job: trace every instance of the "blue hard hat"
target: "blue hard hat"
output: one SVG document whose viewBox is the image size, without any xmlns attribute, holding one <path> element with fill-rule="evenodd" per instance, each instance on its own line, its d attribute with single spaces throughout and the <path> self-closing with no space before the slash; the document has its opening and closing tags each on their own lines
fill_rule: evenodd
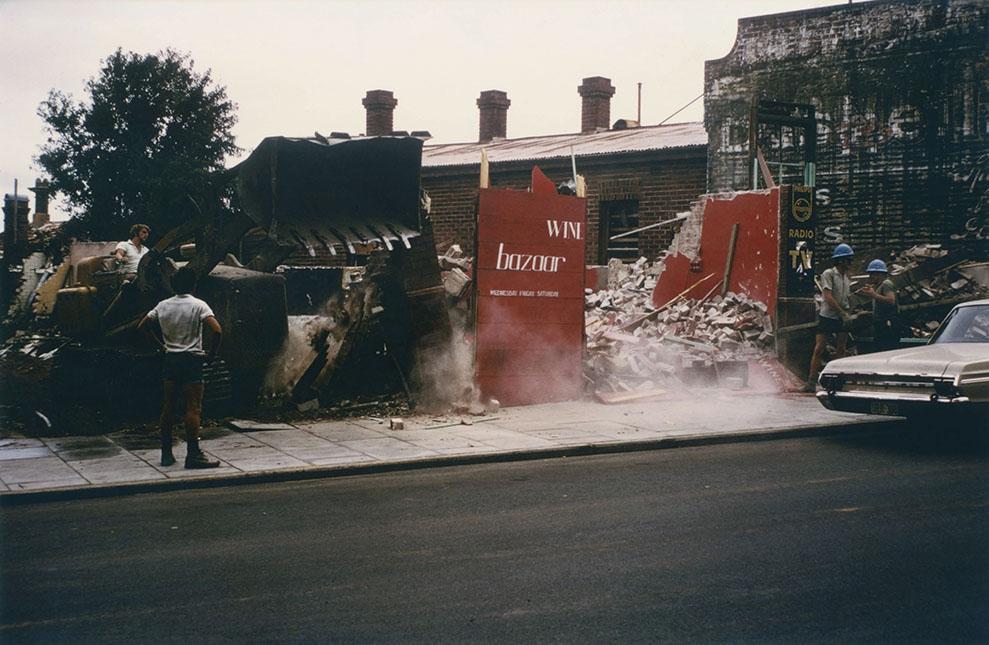
<svg viewBox="0 0 989 645">
<path fill-rule="evenodd" d="M 869 273 L 888 273 L 887 265 L 882 260 L 878 259 L 873 259 L 868 265 L 866 271 Z"/>
<path fill-rule="evenodd" d="M 836 259 L 846 257 L 850 257 L 854 255 L 852 247 L 847 244 L 842 243 L 837 245 L 834 250 L 832 257 L 832 259 Z"/>
</svg>

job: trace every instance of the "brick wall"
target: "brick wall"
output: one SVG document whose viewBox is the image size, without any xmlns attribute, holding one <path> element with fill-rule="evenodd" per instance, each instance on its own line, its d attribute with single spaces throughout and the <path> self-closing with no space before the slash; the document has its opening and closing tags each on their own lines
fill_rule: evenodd
<svg viewBox="0 0 989 645">
<path fill-rule="evenodd" d="M 639 201 L 639 225 L 643 226 L 668 219 L 685 210 L 705 189 L 706 158 L 704 148 L 698 147 L 672 153 L 668 152 L 645 155 L 615 154 L 593 159 L 578 160 L 578 172 L 586 177 L 588 192 L 588 233 L 585 257 L 590 265 L 599 262 L 599 207 L 601 200 L 620 196 L 615 193 L 628 183 Z M 475 213 L 478 190 L 478 165 L 467 167 L 423 167 L 422 185 L 432 199 L 431 217 L 436 241 L 441 253 L 452 243 L 460 244 L 466 253 L 473 254 Z M 490 170 L 491 187 L 525 190 L 529 186 L 532 165 L 536 165 L 557 184 L 571 178 L 571 162 L 567 159 L 510 164 L 492 164 Z M 640 254 L 652 259 L 668 246 L 676 229 L 671 225 L 644 232 L 639 241 Z"/>
<path fill-rule="evenodd" d="M 818 121 L 817 187 L 828 197 L 818 201 L 818 253 L 831 243 L 824 229 L 839 230 L 847 242 L 864 247 L 947 240 L 971 215 L 977 196 L 970 193 L 963 179 L 979 164 L 986 166 L 987 142 L 989 4 L 982 0 L 890 0 L 831 7 L 739 20 L 737 40 L 728 56 L 705 64 L 705 123 L 709 140 L 708 190 L 713 192 L 749 188 L 748 115 L 752 98 L 815 104 Z M 760 145 L 770 158 L 781 150 L 784 156 L 799 157 L 799 142 L 777 137 L 760 130 Z"/>
</svg>

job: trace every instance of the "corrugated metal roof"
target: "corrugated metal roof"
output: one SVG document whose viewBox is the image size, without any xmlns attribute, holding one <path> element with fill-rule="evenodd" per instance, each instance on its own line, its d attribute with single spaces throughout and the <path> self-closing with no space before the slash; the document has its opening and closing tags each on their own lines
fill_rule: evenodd
<svg viewBox="0 0 989 645">
<path fill-rule="evenodd" d="M 707 135 L 702 121 L 674 124 L 638 127 L 624 130 L 611 130 L 590 134 L 568 134 L 497 140 L 488 143 L 426 144 L 423 148 L 422 166 L 427 167 L 437 167 L 479 164 L 481 148 L 486 148 L 489 162 L 493 163 L 514 161 L 565 158 L 570 156 L 572 145 L 574 154 L 579 157 L 703 146 L 707 145 Z"/>
</svg>

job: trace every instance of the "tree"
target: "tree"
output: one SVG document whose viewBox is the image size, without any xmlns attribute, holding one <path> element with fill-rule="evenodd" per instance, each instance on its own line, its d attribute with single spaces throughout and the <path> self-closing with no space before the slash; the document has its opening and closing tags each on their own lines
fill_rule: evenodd
<svg viewBox="0 0 989 645">
<path fill-rule="evenodd" d="M 225 156 L 238 152 L 231 130 L 236 121 L 236 105 L 227 98 L 225 88 L 214 84 L 209 70 L 198 74 L 190 57 L 171 50 L 145 55 L 118 50 L 103 61 L 99 76 L 86 82 L 87 101 L 77 103 L 68 95 L 53 89 L 37 111 L 45 123 L 48 137 L 35 161 L 50 175 L 53 189 L 65 197 L 72 208 L 77 230 L 96 239 L 124 239 L 131 223 L 145 223 L 161 234 L 195 215 L 193 201 L 206 194 L 216 194 L 216 174 L 223 171 Z"/>
</svg>

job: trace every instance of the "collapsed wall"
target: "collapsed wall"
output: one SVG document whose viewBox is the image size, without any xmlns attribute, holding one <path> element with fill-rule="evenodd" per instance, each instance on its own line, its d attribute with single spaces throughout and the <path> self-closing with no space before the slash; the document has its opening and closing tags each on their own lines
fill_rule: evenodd
<svg viewBox="0 0 989 645">
<path fill-rule="evenodd" d="M 702 196 L 694 205 L 663 260 L 663 269 L 653 294 L 653 304 L 659 308 L 681 294 L 688 298 L 700 298 L 715 285 L 721 285 L 719 292 L 736 292 L 766 305 L 771 316 L 775 317 L 780 253 L 779 226 L 780 190 L 772 190 Z"/>
</svg>

